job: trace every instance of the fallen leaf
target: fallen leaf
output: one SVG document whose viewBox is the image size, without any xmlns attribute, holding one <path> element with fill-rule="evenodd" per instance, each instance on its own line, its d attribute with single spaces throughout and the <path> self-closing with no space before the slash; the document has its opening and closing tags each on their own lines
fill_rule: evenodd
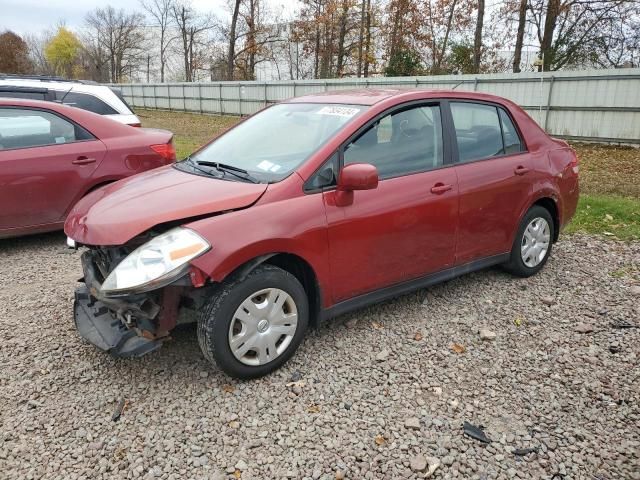
<svg viewBox="0 0 640 480">
<path fill-rule="evenodd" d="M 614 233 L 606 231 L 605 231 L 602 233 L 606 236 L 614 236 Z"/>
<path fill-rule="evenodd" d="M 513 322 L 515 326 L 519 327 L 521 326 L 523 322 L 523 318 L 519 316 L 517 316 L 514 320 Z"/>
<path fill-rule="evenodd" d="M 307 408 L 307 412 L 310 413 L 319 413 L 320 411 L 320 406 L 316 404 L 312 404 Z"/>
<path fill-rule="evenodd" d="M 291 382 L 287 383 L 286 386 L 289 387 L 293 387 L 297 386 L 302 388 L 303 387 L 306 385 L 304 381 L 300 380 L 299 381 Z"/>
<path fill-rule="evenodd" d="M 451 349 L 456 353 L 461 354 L 465 352 L 466 350 L 466 349 L 463 345 L 455 343 L 451 346 Z"/>
<path fill-rule="evenodd" d="M 421 341 L 423 339 L 423 335 L 419 332 L 417 332 L 414 337 L 414 340 L 417 341 Z"/>
<path fill-rule="evenodd" d="M 239 479 L 240 477 L 241 479 L 241 474 L 240 470 L 236 469 L 234 473 L 233 472 L 234 477 Z"/>
<path fill-rule="evenodd" d="M 609 214 L 605 214 L 605 219 L 608 221 L 613 221 L 613 216 Z"/>
<path fill-rule="evenodd" d="M 371 324 L 373 328 L 378 330 L 383 328 L 383 324 L 373 320 Z"/>
<path fill-rule="evenodd" d="M 378 434 L 380 435 L 376 435 L 375 439 L 375 443 L 380 446 L 384 444 L 385 444 L 386 441 L 383 435 Z"/>
<path fill-rule="evenodd" d="M 222 390 L 226 393 L 232 393 L 235 391 L 235 387 L 233 385 L 229 384 L 225 384 L 222 386 Z"/>
</svg>

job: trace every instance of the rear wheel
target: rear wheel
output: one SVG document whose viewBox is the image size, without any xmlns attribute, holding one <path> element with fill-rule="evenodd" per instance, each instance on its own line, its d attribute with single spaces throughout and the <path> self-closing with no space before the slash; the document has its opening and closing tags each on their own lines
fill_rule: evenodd
<svg viewBox="0 0 640 480">
<path fill-rule="evenodd" d="M 306 294 L 301 284 L 292 274 L 272 265 L 260 265 L 243 279 L 223 283 L 217 293 L 203 308 L 198 321 L 198 337 L 201 349 L 208 360 L 215 363 L 230 376 L 244 379 L 260 377 L 277 369 L 292 356 L 304 337 L 308 323 L 308 303 Z"/>
<path fill-rule="evenodd" d="M 543 207 L 536 205 L 528 211 L 522 220 L 514 241 L 509 262 L 505 265 L 506 269 L 515 275 L 525 277 L 533 275 L 543 268 L 551 253 L 554 235 L 554 224 L 550 212 Z"/>
</svg>

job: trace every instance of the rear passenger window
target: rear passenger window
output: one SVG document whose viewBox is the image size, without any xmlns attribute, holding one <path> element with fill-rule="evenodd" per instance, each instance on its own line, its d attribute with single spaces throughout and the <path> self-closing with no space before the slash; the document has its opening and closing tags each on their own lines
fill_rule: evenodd
<svg viewBox="0 0 640 480">
<path fill-rule="evenodd" d="M 508 114 L 503 109 L 499 108 L 499 112 L 504 140 L 505 152 L 507 154 L 517 153 L 523 151 L 522 143 L 515 127 Z"/>
<path fill-rule="evenodd" d="M 489 105 L 464 102 L 450 102 L 457 142 L 459 162 L 467 162 L 504 154 L 502 134 L 497 108 Z"/>
<path fill-rule="evenodd" d="M 119 114 L 116 110 L 98 98 L 88 94 L 80 93 L 71 91 L 67 93 L 63 92 L 56 92 L 56 99 L 66 105 L 69 105 L 102 115 L 108 115 Z"/>
<path fill-rule="evenodd" d="M 429 170 L 440 167 L 443 163 L 443 146 L 440 108 L 436 106 L 422 106 L 407 109 L 383 117 L 348 145 L 344 150 L 344 164 L 361 163 L 368 163 L 374 165 L 378 170 L 380 179 L 389 178 Z"/>
<path fill-rule="evenodd" d="M 90 134 L 80 127 L 52 113 L 39 110 L 8 108 L 0 108 L 0 150 L 23 148 L 70 143 L 94 138 Z"/>
</svg>

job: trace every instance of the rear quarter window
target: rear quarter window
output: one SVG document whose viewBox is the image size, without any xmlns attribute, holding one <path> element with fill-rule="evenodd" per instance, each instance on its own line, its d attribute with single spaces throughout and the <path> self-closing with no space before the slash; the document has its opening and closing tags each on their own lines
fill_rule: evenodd
<svg viewBox="0 0 640 480">
<path fill-rule="evenodd" d="M 120 113 L 100 99 L 92 95 L 70 91 L 69 93 L 61 92 L 57 92 L 57 100 L 62 102 L 63 104 L 72 106 L 86 110 L 101 115 L 112 115 Z"/>
</svg>

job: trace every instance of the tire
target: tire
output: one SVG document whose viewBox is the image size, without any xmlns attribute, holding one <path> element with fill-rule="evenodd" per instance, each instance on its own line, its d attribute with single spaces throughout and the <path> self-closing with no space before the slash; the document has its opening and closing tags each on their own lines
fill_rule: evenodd
<svg viewBox="0 0 640 480">
<path fill-rule="evenodd" d="M 242 279 L 232 279 L 221 284 L 213 297 L 206 302 L 198 316 L 197 334 L 200 347 L 205 357 L 230 376 L 241 379 L 257 378 L 270 373 L 282 366 L 296 351 L 305 334 L 309 319 L 309 310 L 307 296 L 304 289 L 296 277 L 284 270 L 272 265 L 260 265 Z M 247 353 L 241 353 L 249 347 Z M 279 308 L 278 301 L 283 302 Z"/>
<path fill-rule="evenodd" d="M 555 235 L 553 218 L 548 210 L 541 206 L 535 205 L 529 209 L 523 218 L 519 226 L 512 248 L 509 262 L 504 265 L 504 268 L 511 273 L 520 277 L 528 277 L 534 275 L 544 267 L 552 251 L 554 235 Z M 539 238 L 534 238 L 532 243 L 530 230 L 528 236 L 526 236 L 528 228 L 534 221 L 538 221 L 537 225 L 539 225 L 538 231 L 541 232 L 540 227 L 544 227 L 544 223 L 539 220 L 546 222 L 547 234 L 540 234 Z M 544 245 L 540 239 L 548 237 L 546 252 L 541 251 L 536 255 L 534 250 L 530 249 L 531 245 L 536 246 Z M 529 254 L 526 260 L 522 256 Z"/>
</svg>

